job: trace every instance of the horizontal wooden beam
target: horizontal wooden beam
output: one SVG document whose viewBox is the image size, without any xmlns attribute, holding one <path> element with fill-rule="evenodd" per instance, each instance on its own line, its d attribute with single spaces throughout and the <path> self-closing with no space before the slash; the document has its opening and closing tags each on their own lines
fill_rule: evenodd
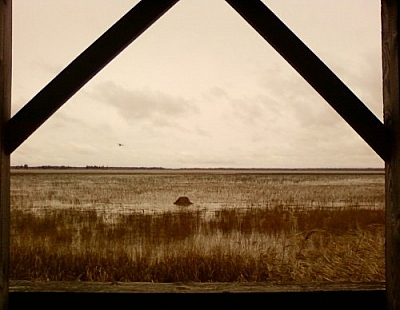
<svg viewBox="0 0 400 310">
<path fill-rule="evenodd" d="M 146 309 L 157 308 L 161 305 L 166 308 L 176 309 L 192 307 L 198 309 L 207 309 L 212 304 L 221 304 L 225 309 L 235 308 L 239 305 L 259 305 L 268 309 L 295 309 L 304 307 L 308 310 L 333 309 L 347 310 L 366 309 L 385 309 L 385 290 L 362 290 L 334 291 L 321 290 L 316 286 L 316 291 L 284 291 L 284 284 L 279 292 L 230 292 L 229 290 L 220 292 L 209 291 L 194 293 L 185 291 L 186 283 L 182 283 L 176 290 L 167 293 L 161 292 L 108 292 L 92 292 L 72 291 L 66 292 L 62 289 L 54 292 L 45 291 L 41 292 L 10 292 L 9 310 L 38 308 L 42 310 L 57 309 L 62 305 L 66 308 L 77 310 L 86 310 L 94 305 L 96 310 L 123 309 L 131 308 L 140 309 Z M 170 285 L 167 283 L 162 283 L 159 287 Z M 78 280 L 71 283 L 79 285 Z"/>
<path fill-rule="evenodd" d="M 142 0 L 72 62 L 33 98 L 16 114 L 7 122 L 6 129 L 5 152 L 10 154 L 20 145 L 55 112 L 95 75 L 150 26 L 179 0 Z"/>
<path fill-rule="evenodd" d="M 386 128 L 382 123 L 320 59 L 262 2 L 259 0 L 226 0 L 265 40 L 273 46 L 276 50 L 342 117 L 371 147 L 383 160 L 387 161 L 389 157 L 390 141 L 389 135 Z"/>
<path fill-rule="evenodd" d="M 376 291 L 380 291 L 384 292 L 387 284 L 383 281 L 355 282 L 331 282 L 327 281 L 321 282 L 284 282 L 280 283 L 276 282 L 184 282 L 163 283 L 151 282 L 101 282 L 79 281 L 40 281 L 16 280 L 10 279 L 9 289 L 11 293 L 55 293 L 60 292 L 83 293 L 172 293 L 176 292 L 185 293 L 266 293 L 323 292 L 367 291 L 371 292 Z"/>
</svg>

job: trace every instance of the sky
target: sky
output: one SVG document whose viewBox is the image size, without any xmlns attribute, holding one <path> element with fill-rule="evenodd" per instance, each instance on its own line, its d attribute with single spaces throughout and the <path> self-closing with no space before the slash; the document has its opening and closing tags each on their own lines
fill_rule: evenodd
<svg viewBox="0 0 400 310">
<path fill-rule="evenodd" d="M 336 112 L 299 75 L 254 29 L 223 0 L 181 0 L 91 80 L 36 131 L 11 155 L 11 165 L 119 166 L 136 167 L 192 168 L 380 168 L 385 163 Z M 13 4 L 13 39 L 12 116 L 16 113 L 74 59 L 139 1 L 118 0 L 112 3 L 104 0 L 15 0 Z M 345 84 L 382 121 L 382 93 L 380 0 L 340 0 L 332 1 L 310 0 L 262 0 Z"/>
</svg>

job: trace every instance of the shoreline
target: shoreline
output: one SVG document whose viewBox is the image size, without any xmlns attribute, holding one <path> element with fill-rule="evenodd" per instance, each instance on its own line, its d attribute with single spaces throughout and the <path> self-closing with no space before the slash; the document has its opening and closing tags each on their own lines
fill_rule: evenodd
<svg viewBox="0 0 400 310">
<path fill-rule="evenodd" d="M 151 168 L 119 167 L 97 168 L 71 167 L 35 167 L 29 168 L 11 167 L 10 172 L 12 174 L 29 174 L 34 173 L 63 174 L 67 173 L 76 174 L 179 174 L 192 173 L 229 174 L 367 174 L 384 175 L 386 171 L 382 168 L 287 168 L 206 168 Z"/>
</svg>

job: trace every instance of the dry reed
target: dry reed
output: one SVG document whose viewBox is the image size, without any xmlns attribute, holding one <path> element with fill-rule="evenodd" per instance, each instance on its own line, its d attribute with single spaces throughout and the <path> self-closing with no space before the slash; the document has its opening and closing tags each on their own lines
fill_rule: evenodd
<svg viewBox="0 0 400 310">
<path fill-rule="evenodd" d="M 382 175 L 350 174 L 287 174 L 207 172 L 183 173 L 159 173 L 96 174 L 59 172 L 55 173 L 25 173 L 11 174 L 11 243 L 10 278 L 22 280 L 140 281 L 168 282 L 199 281 L 203 282 L 258 281 L 301 282 L 324 281 L 384 281 L 384 245 L 383 226 L 384 181 Z M 174 207 L 173 203 L 180 195 L 187 195 L 195 204 L 186 209 Z"/>
<path fill-rule="evenodd" d="M 48 280 L 122 281 L 151 281 L 158 282 L 203 281 L 227 282 L 234 281 L 279 281 L 283 282 L 340 281 L 384 281 L 383 226 L 383 210 L 376 210 L 347 208 L 327 210 L 283 210 L 263 208 L 244 210 L 220 210 L 211 217 L 200 211 L 168 212 L 153 215 L 138 213 L 123 215 L 109 223 L 95 211 L 84 212 L 71 209 L 54 211 L 38 216 L 22 211 L 12 213 L 11 279 Z"/>
</svg>

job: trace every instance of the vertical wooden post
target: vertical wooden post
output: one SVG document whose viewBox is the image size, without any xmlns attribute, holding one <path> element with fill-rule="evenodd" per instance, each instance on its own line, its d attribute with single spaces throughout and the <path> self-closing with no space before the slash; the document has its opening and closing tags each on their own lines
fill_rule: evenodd
<svg viewBox="0 0 400 310">
<path fill-rule="evenodd" d="M 391 134 L 392 144 L 389 160 L 385 164 L 386 176 L 385 184 L 386 205 L 386 274 L 387 296 L 387 305 L 388 309 L 400 309 L 400 123 L 399 72 L 399 63 L 398 10 L 399 8 L 397 0 L 382 0 L 382 52 L 383 86 L 384 116 L 385 124 Z"/>
<path fill-rule="evenodd" d="M 4 128 L 6 123 L 10 117 L 11 105 L 11 69 L 12 47 L 12 34 L 11 30 L 12 26 L 12 0 L 1 0 L 0 3 L 0 235 L 0 309 L 7 309 L 8 305 L 8 291 L 9 257 L 9 239 L 10 189 L 10 156 L 5 154 L 4 148 L 5 134 Z"/>
</svg>

